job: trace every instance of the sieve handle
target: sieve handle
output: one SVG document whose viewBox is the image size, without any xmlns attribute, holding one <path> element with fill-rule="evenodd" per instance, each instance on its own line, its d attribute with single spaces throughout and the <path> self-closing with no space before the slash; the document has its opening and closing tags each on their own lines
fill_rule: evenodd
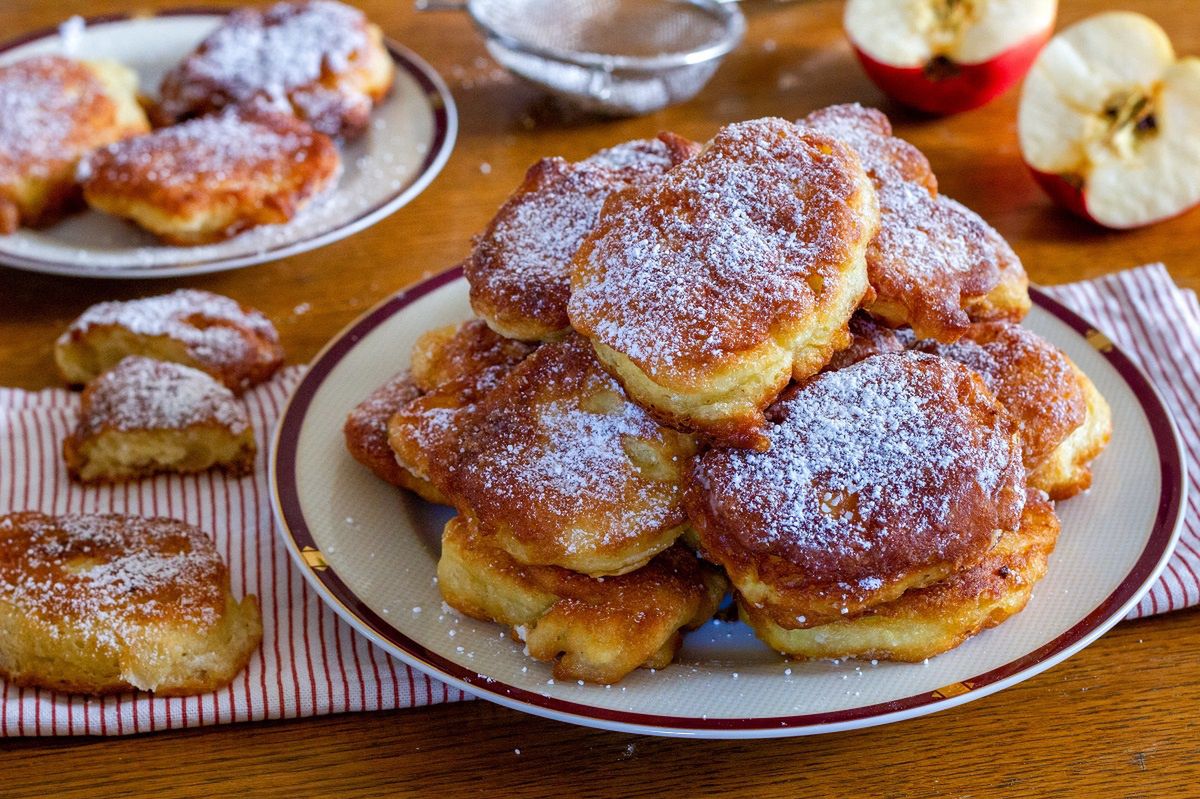
<svg viewBox="0 0 1200 799">
<path fill-rule="evenodd" d="M 468 4 L 468 0 L 414 0 L 414 6 L 417 11 L 429 11 L 452 10 L 461 11 L 466 9 Z"/>
</svg>

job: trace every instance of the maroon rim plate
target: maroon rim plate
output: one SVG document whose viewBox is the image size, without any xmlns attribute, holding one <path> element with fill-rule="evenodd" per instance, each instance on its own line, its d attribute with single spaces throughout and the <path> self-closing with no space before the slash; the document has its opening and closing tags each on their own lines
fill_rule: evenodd
<svg viewBox="0 0 1200 799">
<path fill-rule="evenodd" d="M 87 224 L 88 214 L 73 216 L 36 233 L 24 230 L 0 239 L 0 264 L 33 271 L 86 277 L 117 278 L 169 277 L 222 271 L 272 261 L 327 245 L 369 227 L 408 204 L 432 182 L 449 158 L 457 135 L 457 111 L 450 91 L 435 70 L 410 50 L 388 39 L 385 43 L 397 70 L 397 90 L 374 114 L 405 118 L 408 109 L 424 103 L 430 118 L 428 136 L 419 155 L 406 154 L 391 142 L 405 139 L 400 134 L 369 136 L 343 147 L 344 174 L 332 192 L 330 216 L 318 211 L 318 199 L 301 213 L 303 225 L 266 226 L 216 244 L 185 248 L 112 239 L 124 224 L 112 219 L 95 233 L 96 248 L 90 242 L 91 226 L 65 233 L 61 225 Z M 178 25 L 194 17 L 197 25 L 206 25 L 229 12 L 226 8 L 179 8 L 148 14 L 112 14 L 84 19 L 87 34 L 108 37 L 108 43 L 81 46 L 80 57 L 112 57 L 150 71 L 172 64 L 182 56 L 167 41 L 147 45 L 144 35 L 136 38 L 118 27 L 125 23 Z M 45 28 L 0 44 L 0 56 L 22 47 L 55 47 L 61 36 L 59 28 Z M 374 185 L 358 177 L 360 160 L 381 173 L 391 163 L 406 163 L 403 173 L 388 174 Z M 343 212 L 337 206 L 339 192 L 364 195 Z M 383 161 L 370 160 L 377 148 Z M 388 103 L 405 103 L 389 111 Z"/>
<path fill-rule="evenodd" d="M 299 568 L 324 600 L 359 632 L 411 666 L 472 694 L 525 712 L 598 728 L 662 735 L 725 738 L 773 737 L 822 733 L 889 723 L 946 709 L 993 693 L 1037 674 L 1081 650 L 1121 620 L 1153 584 L 1169 558 L 1180 531 L 1184 506 L 1185 472 L 1175 428 L 1159 395 L 1139 368 L 1084 319 L 1041 292 L 1032 289 L 1035 310 L 1029 319 L 1052 327 L 1059 338 L 1074 336 L 1077 340 L 1054 342 L 1096 360 L 1089 373 L 1106 363 L 1120 387 L 1105 394 L 1127 392 L 1145 420 L 1136 420 L 1144 434 L 1137 443 L 1157 471 L 1157 487 L 1132 489 L 1146 516 L 1140 548 L 1132 550 L 1098 600 L 1061 622 L 1057 633 L 984 670 L 967 672 L 946 683 L 859 706 L 832 708 L 808 707 L 799 712 L 745 714 L 644 712 L 573 699 L 568 691 L 521 686 L 497 678 L 484 663 L 466 663 L 447 653 L 444 642 L 406 631 L 395 616 L 370 605 L 350 585 L 356 578 L 353 565 L 333 564 L 321 557 L 321 529 L 306 515 L 299 476 L 302 435 L 315 401 L 338 368 L 383 326 L 404 324 L 414 308 L 451 292 L 466 294 L 460 270 L 454 269 L 431 278 L 382 302 L 338 334 L 317 356 L 284 411 L 276 431 L 271 457 L 272 496 L 281 535 Z M 967 644 L 981 652 L 1002 640 L 996 635 L 1029 613 L 1053 614 L 1062 602 L 1051 596 L 1044 602 L 1037 592 L 1029 608 L 1002 627 L 984 633 Z M 374 369 L 373 383 L 352 388 L 359 400 L 390 375 L 391 371 Z M 1072 501 L 1081 512 L 1099 499 L 1086 495 Z M 687 680 L 684 666 L 673 666 L 660 674 L 676 669 L 676 679 Z M 1133 427 L 1135 420 L 1115 416 L 1115 425 Z M 1051 570 L 1070 571 L 1070 564 L 1051 562 Z M 412 332 L 453 321 L 446 317 Z M 1071 517 L 1064 513 L 1064 539 Z M 343 417 L 355 399 L 339 410 Z M 375 480 L 363 470 L 363 480 Z"/>
</svg>

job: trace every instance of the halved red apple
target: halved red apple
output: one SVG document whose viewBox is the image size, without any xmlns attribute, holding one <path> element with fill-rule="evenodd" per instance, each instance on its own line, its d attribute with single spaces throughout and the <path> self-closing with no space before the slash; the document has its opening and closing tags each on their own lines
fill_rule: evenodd
<svg viewBox="0 0 1200 799">
<path fill-rule="evenodd" d="M 844 18 L 845 30 L 864 69 L 881 90 L 902 103 L 930 113 L 951 114 L 981 106 L 1011 87 L 1023 77 L 1052 32 L 1057 9 L 1057 0 L 847 0 Z"/>
<path fill-rule="evenodd" d="M 1033 66 L 1023 88 L 1018 120 L 1021 153 L 1041 187 L 1059 204 L 1106 227 L 1120 229 L 1137 227 L 1172 217 L 1200 203 L 1200 58 L 1177 59 L 1167 34 L 1152 20 L 1132 12 L 1110 12 L 1091 17 L 1063 31 L 1046 46 Z"/>
</svg>

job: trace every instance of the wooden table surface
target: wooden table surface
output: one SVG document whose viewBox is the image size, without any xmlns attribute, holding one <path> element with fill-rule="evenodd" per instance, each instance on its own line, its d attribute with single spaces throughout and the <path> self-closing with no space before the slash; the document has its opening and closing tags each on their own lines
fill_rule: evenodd
<svg viewBox="0 0 1200 799">
<path fill-rule="evenodd" d="M 0 796 L 433 796 L 649 796 L 671 791 L 686 796 L 1086 796 L 1143 797 L 1200 795 L 1200 665 L 1200 614 L 1184 612 L 1119 626 L 1076 657 L 1012 689 L 950 711 L 890 726 L 812 738 L 737 742 L 691 742 L 600 732 L 534 718 L 481 701 L 424 709 L 237 726 L 118 739 L 7 740 L 0 743 Z M 94 302 L 163 292 L 186 285 L 226 294 L 263 309 L 278 324 L 292 362 L 303 362 L 347 322 L 391 292 L 454 264 L 529 163 L 543 155 L 583 156 L 604 145 L 669 129 L 703 140 L 721 123 L 767 115 L 795 118 L 826 103 L 857 101 L 881 107 L 891 115 L 899 132 L 927 152 L 945 192 L 975 209 L 1007 236 L 1036 282 L 1062 283 L 1161 259 L 1181 285 L 1200 289 L 1200 212 L 1131 234 L 1102 232 L 1052 208 L 1020 164 L 1015 131 L 1016 91 L 983 109 L 949 119 L 918 118 L 888 103 L 861 73 L 840 32 L 840 2 L 748 3 L 749 35 L 696 100 L 648 117 L 616 121 L 569 114 L 503 74 L 486 57 L 476 33 L 463 14 L 415 14 L 406 0 L 361 3 L 386 33 L 421 53 L 450 83 L 462 116 L 456 149 L 440 177 L 413 203 L 369 230 L 320 250 L 267 265 L 185 280 L 120 281 L 56 278 L 0 268 L 0 385 L 40 388 L 55 384 L 51 344 L 68 321 Z M 60 23 L 66 16 L 142 9 L 143 0 L 6 0 L 0 7 L 0 37 Z M 1128 1 L 1166 26 L 1180 52 L 1200 52 L 1200 14 L 1180 0 Z M 1104 0 L 1062 0 L 1061 24 L 1113 6 Z"/>
</svg>

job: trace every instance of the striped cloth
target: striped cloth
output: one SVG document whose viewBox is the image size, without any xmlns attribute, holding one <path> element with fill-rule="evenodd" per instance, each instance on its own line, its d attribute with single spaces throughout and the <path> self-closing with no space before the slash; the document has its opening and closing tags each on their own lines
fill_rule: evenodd
<svg viewBox="0 0 1200 799">
<path fill-rule="evenodd" d="M 246 393 L 244 400 L 258 439 L 259 456 L 254 476 L 238 479 L 215 472 L 188 476 L 167 476 L 109 487 L 83 487 L 67 479 L 59 453 L 77 412 L 79 395 L 61 389 L 32 392 L 0 388 L 0 514 L 29 508 L 46 512 L 114 512 L 181 518 L 211 533 L 230 570 L 234 594 L 257 594 L 263 615 L 264 643 L 260 652 L 226 690 L 199 697 L 157 698 L 142 693 L 92 699 L 0 684 L 0 735 L 117 735 L 223 723 L 426 705 L 462 699 L 465 694 L 408 668 L 357 634 L 318 599 L 295 567 L 274 529 L 267 475 L 267 455 L 271 430 L 303 369 L 291 367 L 270 383 Z"/>
<path fill-rule="evenodd" d="M 259 439 L 259 465 L 253 477 L 234 479 L 215 473 L 187 477 L 169 476 L 113 487 L 84 488 L 67 480 L 58 453 L 77 412 L 78 395 L 60 390 L 33 392 L 0 388 L 0 514 L 28 508 L 49 512 L 124 512 L 182 518 L 210 532 L 230 567 L 235 594 L 255 593 L 263 610 L 264 646 L 228 689 L 200 697 L 159 698 L 138 694 L 92 699 L 0 684 L 0 735 L 115 735 L 243 721 L 427 705 L 467 698 L 462 692 L 415 672 L 358 636 L 317 599 L 293 565 L 273 529 L 265 457 L 269 433 L 301 371 L 295 367 L 244 397 Z M 1193 292 L 1178 289 L 1160 264 L 1085 282 L 1046 290 L 1096 323 L 1143 365 L 1163 394 L 1180 427 L 1188 457 L 1190 490 L 1187 524 L 1180 547 L 1157 586 L 1130 615 L 1134 618 L 1200 604 L 1200 351 L 1200 307 Z"/>
<path fill-rule="evenodd" d="M 1187 509 L 1179 545 L 1160 579 L 1128 617 L 1136 618 L 1168 612 L 1200 604 L 1200 304 L 1194 291 L 1178 288 L 1162 264 L 1155 264 L 1108 275 L 1095 280 L 1042 288 L 1048 294 L 1079 313 L 1103 331 L 1143 368 L 1162 396 L 1178 428 L 1187 470 Z"/>
</svg>

